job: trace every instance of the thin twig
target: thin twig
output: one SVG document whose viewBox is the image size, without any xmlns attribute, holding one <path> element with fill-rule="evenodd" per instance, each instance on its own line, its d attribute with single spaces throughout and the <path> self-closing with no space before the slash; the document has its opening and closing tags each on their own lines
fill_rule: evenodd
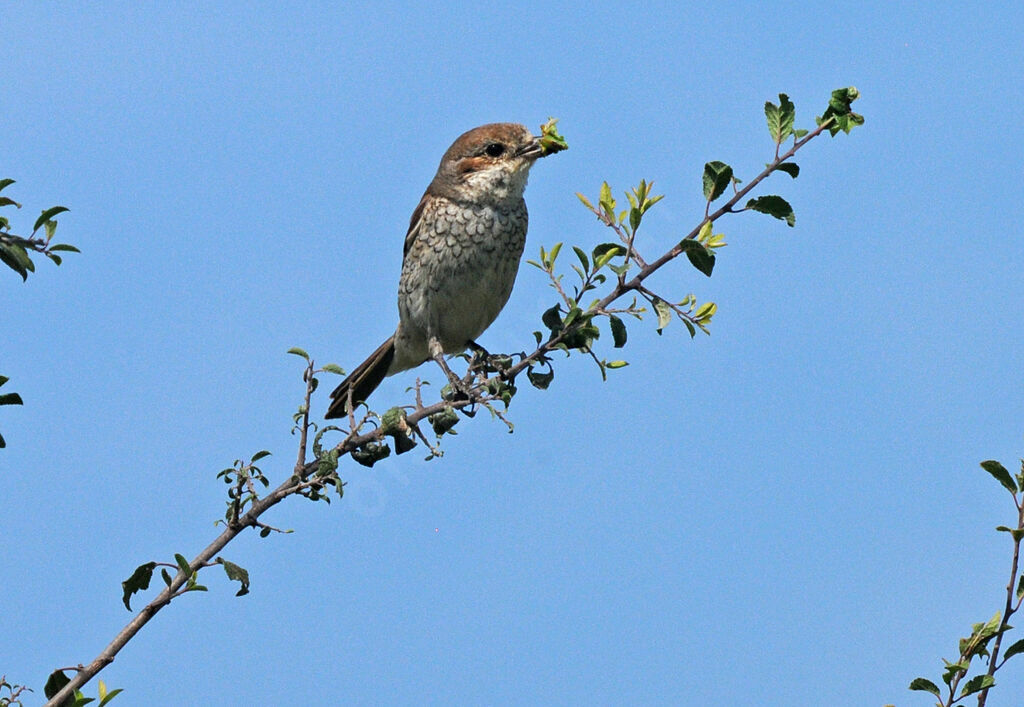
<svg viewBox="0 0 1024 707">
<path fill-rule="evenodd" d="M 312 382 L 313 376 L 313 361 L 309 360 L 304 376 L 306 384 L 306 389 L 304 399 L 302 423 L 300 430 L 300 437 L 297 462 L 295 467 L 296 471 L 300 470 L 306 462 L 307 454 L 307 442 L 309 426 L 309 413 L 313 386 Z"/>
<path fill-rule="evenodd" d="M 1017 581 L 1021 538 L 1019 532 L 1014 540 L 1010 579 L 1006 588 L 1006 599 L 1003 614 L 991 653 L 987 675 L 992 677 L 998 668 L 997 661 L 1001 646 L 1002 637 L 1007 629 L 1009 620 L 1016 610 L 1014 603 L 1015 589 Z M 1018 522 L 1017 527 L 1018 531 L 1024 531 L 1024 508 L 1014 493 L 1014 500 L 1018 510 Z M 987 699 L 989 688 L 985 688 L 979 693 L 978 702 L 979 707 L 984 707 Z"/>
</svg>

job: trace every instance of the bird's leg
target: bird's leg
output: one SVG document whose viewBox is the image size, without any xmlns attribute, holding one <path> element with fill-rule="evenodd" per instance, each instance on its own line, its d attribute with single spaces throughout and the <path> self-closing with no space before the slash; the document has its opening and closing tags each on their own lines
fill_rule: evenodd
<svg viewBox="0 0 1024 707">
<path fill-rule="evenodd" d="M 431 357 L 441 368 L 447 377 L 451 386 L 455 392 L 467 398 L 471 397 L 466 385 L 450 368 L 444 358 L 444 353 L 441 345 L 438 339 L 434 336 L 430 336 L 428 340 L 428 349 Z"/>
</svg>

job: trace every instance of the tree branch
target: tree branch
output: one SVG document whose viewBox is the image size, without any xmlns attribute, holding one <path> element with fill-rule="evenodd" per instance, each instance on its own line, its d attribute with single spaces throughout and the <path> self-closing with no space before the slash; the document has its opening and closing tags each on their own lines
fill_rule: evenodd
<svg viewBox="0 0 1024 707">
<path fill-rule="evenodd" d="M 269 528 L 258 519 L 288 496 L 324 486 L 325 480 L 310 477 L 321 473 L 324 454 L 309 462 L 306 455 L 307 434 L 310 427 L 309 412 L 314 383 L 313 367 L 307 356 L 307 367 L 304 374 L 306 389 L 301 415 L 299 450 L 294 474 L 263 498 L 255 498 L 247 511 L 226 527 L 224 531 L 189 563 L 190 574 L 180 570 L 156 597 L 137 613 L 90 664 L 75 666 L 76 673 L 65 686 L 46 703 L 47 707 L 59 706 L 114 660 L 118 653 L 152 618 L 175 598 L 194 573 L 207 566 L 236 537 L 248 527 Z M 544 361 L 581 325 L 572 324 L 542 343 L 530 354 L 518 354 L 519 360 L 492 377 L 487 377 L 477 369 L 476 383 L 469 387 L 467 398 L 437 401 L 429 405 L 422 405 L 419 386 L 415 389 L 417 403 L 404 418 L 407 425 L 424 440 L 416 425 L 421 421 L 447 409 L 460 410 L 479 404 L 488 405 L 493 402 L 504 402 L 501 396 L 489 392 L 494 385 L 513 380 L 530 366 Z M 619 278 L 610 292 L 586 310 L 589 315 L 605 312 L 611 303 L 633 291 L 647 291 L 641 286 L 650 276 L 685 252 L 681 242 L 652 262 L 646 264 L 633 249 L 632 239 L 628 239 L 627 253 L 642 268 L 631 280 Z M 716 220 L 726 214 L 743 211 L 734 207 L 782 163 L 791 158 L 805 145 L 830 127 L 834 119 L 826 118 L 817 128 L 793 143 L 792 148 L 776 159 L 716 211 L 703 219 L 682 241 L 696 239 L 705 222 Z M 366 433 L 358 433 L 367 417 L 357 425 L 354 416 L 350 416 L 351 428 L 346 437 L 331 449 L 336 458 L 348 454 L 372 442 L 381 442 L 387 433 L 382 425 Z"/>
</svg>

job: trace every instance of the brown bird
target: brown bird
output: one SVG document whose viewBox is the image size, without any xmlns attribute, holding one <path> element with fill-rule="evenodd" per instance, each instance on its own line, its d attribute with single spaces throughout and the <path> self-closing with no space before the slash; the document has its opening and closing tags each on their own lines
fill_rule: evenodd
<svg viewBox="0 0 1024 707">
<path fill-rule="evenodd" d="M 445 153 L 434 177 L 412 215 L 406 238 L 398 295 L 399 323 L 395 332 L 333 391 L 326 419 L 345 417 L 351 405 L 364 402 L 385 377 L 434 359 L 451 378 L 444 355 L 463 351 L 492 324 L 510 297 L 525 243 L 528 220 L 527 208 L 523 196 L 529 169 L 544 152 L 538 139 L 523 125 L 497 122 L 477 127 L 461 135 Z"/>
</svg>

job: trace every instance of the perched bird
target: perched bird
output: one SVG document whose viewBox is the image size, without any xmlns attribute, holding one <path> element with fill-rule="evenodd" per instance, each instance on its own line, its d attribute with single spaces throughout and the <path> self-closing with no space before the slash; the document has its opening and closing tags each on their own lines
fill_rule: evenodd
<svg viewBox="0 0 1024 707">
<path fill-rule="evenodd" d="M 462 133 L 445 153 L 433 179 L 412 215 L 404 246 L 404 256 L 398 292 L 399 323 L 395 332 L 332 392 L 326 419 L 347 416 L 350 406 L 365 401 L 385 377 L 434 359 L 451 376 L 443 355 L 463 351 L 494 322 L 511 294 L 525 242 L 528 214 L 523 196 L 530 167 L 545 153 L 540 142 L 524 125 L 494 122 Z"/>
</svg>

